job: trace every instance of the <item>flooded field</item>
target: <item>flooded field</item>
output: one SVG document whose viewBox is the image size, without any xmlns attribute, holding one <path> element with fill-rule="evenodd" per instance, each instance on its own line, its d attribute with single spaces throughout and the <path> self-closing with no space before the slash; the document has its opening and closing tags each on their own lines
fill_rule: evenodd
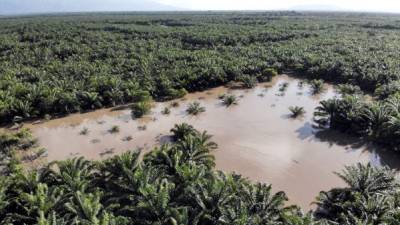
<svg viewBox="0 0 400 225">
<path fill-rule="evenodd" d="M 92 159 L 99 159 L 128 150 L 139 148 L 149 151 L 154 145 L 169 141 L 169 130 L 177 123 L 187 122 L 199 130 L 206 130 L 214 136 L 213 140 L 220 146 L 215 152 L 217 168 L 229 172 L 236 172 L 256 181 L 271 183 L 275 191 L 282 190 L 288 194 L 290 201 L 308 209 L 320 190 L 327 190 L 333 187 L 345 185 L 332 172 L 342 170 L 344 165 L 349 165 L 358 162 L 371 162 L 376 165 L 384 164 L 396 168 L 400 165 L 399 160 L 391 155 L 379 153 L 372 148 L 359 143 L 353 139 L 337 133 L 319 130 L 313 127 L 312 114 L 319 101 L 337 95 L 331 86 L 326 85 L 324 92 L 317 96 L 311 95 L 308 86 L 299 80 L 282 75 L 271 83 L 264 83 L 251 90 L 216 88 L 205 92 L 189 94 L 184 99 L 175 101 L 180 103 L 178 107 L 171 107 L 170 115 L 164 115 L 160 112 L 172 102 L 156 103 L 150 115 L 138 120 L 132 120 L 130 109 L 107 109 L 81 114 L 72 115 L 68 117 L 37 124 L 28 124 L 39 141 L 40 145 L 48 150 L 48 160 L 59 160 L 76 156 L 82 156 Z M 186 115 L 187 104 L 197 100 L 206 108 L 205 112 L 195 116 Z M 239 104 L 226 108 L 217 97 L 228 92 L 239 97 Z M 305 115 L 298 119 L 290 119 L 289 106 L 302 106 L 306 111 Z M 282 91 L 283 83 L 288 83 L 287 89 Z"/>
</svg>

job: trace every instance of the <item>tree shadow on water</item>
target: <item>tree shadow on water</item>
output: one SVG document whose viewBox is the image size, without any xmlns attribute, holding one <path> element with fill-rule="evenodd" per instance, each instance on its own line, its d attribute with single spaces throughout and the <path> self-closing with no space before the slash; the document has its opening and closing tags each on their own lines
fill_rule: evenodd
<svg viewBox="0 0 400 225">
<path fill-rule="evenodd" d="M 304 125 L 296 130 L 296 133 L 298 133 L 298 138 L 300 138 L 302 140 L 306 140 L 314 136 L 314 130 L 313 125 L 309 122 L 305 122 Z M 286 116 L 290 117 L 289 115 Z"/>
<path fill-rule="evenodd" d="M 331 146 L 335 145 L 342 146 L 349 151 L 355 151 L 360 150 L 363 152 L 368 152 L 371 164 L 378 166 L 386 166 L 397 171 L 400 171 L 400 154 L 390 149 L 385 148 L 384 146 L 380 146 L 362 138 L 352 136 L 348 134 L 333 130 L 327 129 L 321 129 L 314 132 L 314 135 L 317 140 L 323 142 L 327 142 Z"/>
<path fill-rule="evenodd" d="M 344 133 L 335 130 L 327 129 L 319 129 L 314 132 L 314 134 L 315 138 L 319 141 L 328 143 L 330 147 L 331 146 L 336 145 L 346 147 L 346 149 L 355 149 L 365 148 L 367 149 L 370 144 L 366 140 Z"/>
<path fill-rule="evenodd" d="M 157 143 L 161 145 L 171 143 L 173 139 L 172 135 L 167 135 L 159 134 L 155 139 Z"/>
</svg>

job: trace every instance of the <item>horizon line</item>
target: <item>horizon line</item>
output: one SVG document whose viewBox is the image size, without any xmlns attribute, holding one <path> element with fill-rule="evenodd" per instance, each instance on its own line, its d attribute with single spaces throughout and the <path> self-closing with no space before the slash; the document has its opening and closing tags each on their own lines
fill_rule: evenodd
<svg viewBox="0 0 400 225">
<path fill-rule="evenodd" d="M 175 10 L 130 10 L 126 11 L 116 10 L 105 11 L 95 10 L 71 11 L 49 11 L 39 12 L 5 13 L 0 13 L 0 17 L 27 16 L 51 15 L 74 14 L 97 13 L 175 13 L 206 12 L 298 12 L 331 13 L 358 13 L 381 14 L 400 14 L 400 12 L 383 11 L 355 10 L 344 9 L 342 10 L 331 10 L 297 9 L 247 9 L 243 10 L 227 9 L 226 10 L 222 9 L 196 9 L 198 10 L 190 9 L 179 9 Z"/>
</svg>

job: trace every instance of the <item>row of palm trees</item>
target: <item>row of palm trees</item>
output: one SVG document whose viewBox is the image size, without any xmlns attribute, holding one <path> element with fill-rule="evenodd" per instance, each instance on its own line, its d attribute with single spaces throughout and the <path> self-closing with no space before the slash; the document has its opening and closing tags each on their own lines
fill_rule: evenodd
<svg viewBox="0 0 400 225">
<path fill-rule="evenodd" d="M 269 184 L 253 183 L 237 174 L 229 174 L 214 170 L 215 162 L 212 153 L 217 147 L 208 133 L 196 131 L 190 124 L 178 124 L 171 130 L 174 143 L 163 145 L 144 155 L 139 151 L 131 151 L 100 161 L 87 161 L 83 157 L 53 162 L 40 169 L 26 172 L 19 166 L 10 167 L 9 172 L 0 177 L 0 224 L 29 224 L 52 225 L 74 224 L 89 225 L 197 225 L 254 225 L 276 224 L 289 225 L 342 224 L 348 225 L 359 224 L 397 224 L 400 214 L 400 207 L 398 203 L 400 188 L 393 171 L 386 168 L 376 168 L 370 165 L 358 165 L 346 167 L 344 171 L 338 175 L 349 185 L 345 188 L 336 188 L 320 194 L 316 201 L 317 211 L 304 214 L 295 206 L 288 207 L 286 194 L 282 192 L 273 193 Z"/>
</svg>

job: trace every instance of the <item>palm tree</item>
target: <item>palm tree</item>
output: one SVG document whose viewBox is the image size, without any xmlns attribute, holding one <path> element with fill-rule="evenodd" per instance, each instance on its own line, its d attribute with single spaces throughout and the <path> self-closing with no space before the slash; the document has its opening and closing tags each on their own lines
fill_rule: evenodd
<svg viewBox="0 0 400 225">
<path fill-rule="evenodd" d="M 118 104 L 123 102 L 124 93 L 119 89 L 121 88 L 112 88 L 104 93 L 105 99 L 107 99 L 107 101 L 111 103 L 112 106 L 114 106 Z"/>
<path fill-rule="evenodd" d="M 107 131 L 112 134 L 119 133 L 120 131 L 120 127 L 116 125 L 113 126 Z"/>
<path fill-rule="evenodd" d="M 241 198 L 245 201 L 249 208 L 249 211 L 252 217 L 252 222 L 257 222 L 263 224 L 268 224 L 273 222 L 277 222 L 280 220 L 285 207 L 285 203 L 288 199 L 284 192 L 280 192 L 272 194 L 271 186 L 269 185 L 259 183 L 255 185 L 250 185 L 246 184 L 241 194 Z"/>
<path fill-rule="evenodd" d="M 207 182 L 194 184 L 196 185 L 189 189 L 190 193 L 189 198 L 193 208 L 195 209 L 192 224 L 213 224 L 221 219 L 223 215 L 224 208 L 228 208 L 230 202 L 234 197 L 234 193 L 229 191 L 229 187 L 224 180 L 224 175 L 221 174 L 220 176 L 212 176 Z"/>
<path fill-rule="evenodd" d="M 209 153 L 217 148 L 217 143 L 210 141 L 212 137 L 205 132 L 202 133 L 197 135 L 188 135 L 184 136 L 182 140 L 178 141 L 176 147 L 178 150 L 183 152 L 184 159 L 188 162 L 191 163 L 203 164 L 210 168 L 214 167 L 215 163 L 214 160 L 214 156 Z"/>
<path fill-rule="evenodd" d="M 48 182 L 55 183 L 61 187 L 65 190 L 67 195 L 70 195 L 79 191 L 83 193 L 90 187 L 90 183 L 94 176 L 94 164 L 87 160 L 82 157 L 78 158 L 74 158 L 63 161 L 57 161 L 50 164 L 46 167 L 44 173 Z"/>
<path fill-rule="evenodd" d="M 70 215 L 70 220 L 77 224 L 90 225 L 103 225 L 102 221 L 105 216 L 105 212 L 103 211 L 103 207 L 100 202 L 100 195 L 98 192 L 86 194 L 79 191 L 77 191 L 74 195 L 70 202 L 66 203 L 65 206 Z"/>
<path fill-rule="evenodd" d="M 199 102 L 195 101 L 195 102 L 189 104 L 186 110 L 187 113 L 191 115 L 197 115 L 201 113 L 206 111 L 205 108 L 206 107 L 201 106 Z"/>
<path fill-rule="evenodd" d="M 291 117 L 294 118 L 298 118 L 300 116 L 304 115 L 305 113 L 304 107 L 295 106 L 291 106 L 290 108 L 289 106 L 289 109 L 291 113 Z"/>
<path fill-rule="evenodd" d="M 28 118 L 34 115 L 34 109 L 31 104 L 30 102 L 26 101 L 19 100 L 15 100 L 13 103 L 12 107 L 12 111 L 16 114 L 14 115 L 18 115 L 24 118 Z"/>
<path fill-rule="evenodd" d="M 170 132 L 173 133 L 173 140 L 176 141 L 181 140 L 186 136 L 191 135 L 195 135 L 198 133 L 194 128 L 193 126 L 186 123 L 181 123 L 183 124 L 175 124 L 174 128 L 171 129 Z"/>
<path fill-rule="evenodd" d="M 89 133 L 89 129 L 85 127 L 78 133 L 81 135 L 87 135 Z"/>
<path fill-rule="evenodd" d="M 385 104 L 388 109 L 390 110 L 391 114 L 398 115 L 396 114 L 400 114 L 400 98 L 396 97 L 392 97 L 394 98 L 391 98 L 385 101 L 386 104 Z"/>
<path fill-rule="evenodd" d="M 78 98 L 79 98 L 81 103 L 80 103 L 84 109 L 94 109 L 99 108 L 102 106 L 101 101 L 101 99 L 98 93 L 96 92 L 92 92 L 84 91 L 79 93 Z"/>
<path fill-rule="evenodd" d="M 362 92 L 360 88 L 360 87 L 349 84 L 339 84 L 338 87 L 339 93 L 343 95 L 354 95 L 361 94 Z"/>
<path fill-rule="evenodd" d="M 48 213 L 50 214 L 46 217 L 43 212 L 40 212 L 40 214 L 37 223 L 39 225 L 67 225 L 68 223 L 63 219 L 59 219 L 54 211 L 50 213 Z"/>
<path fill-rule="evenodd" d="M 353 166 L 346 166 L 342 173 L 335 173 L 345 181 L 348 187 L 344 188 L 336 188 L 326 192 L 321 192 L 317 199 L 316 203 L 318 207 L 315 213 L 318 219 L 325 219 L 342 224 L 351 224 L 356 221 L 364 221 L 374 224 L 381 224 L 389 213 L 390 203 L 392 200 L 389 199 L 399 187 L 399 183 L 396 179 L 395 172 L 385 167 L 383 168 L 374 167 L 370 164 L 364 165 L 360 163 Z"/>
<path fill-rule="evenodd" d="M 129 151 L 119 155 L 118 155 L 106 160 L 99 165 L 100 169 L 100 171 L 105 175 L 101 178 L 106 181 L 111 181 L 111 182 L 119 180 L 123 172 L 126 174 L 133 173 L 140 165 L 140 158 L 141 152 L 139 151 Z"/>
<path fill-rule="evenodd" d="M 140 102 L 134 103 L 131 107 L 131 113 L 134 118 L 140 118 L 147 114 L 149 114 L 151 110 L 151 103 L 148 101 L 142 101 Z"/>
<path fill-rule="evenodd" d="M 330 100 L 325 100 L 321 101 L 319 106 L 316 109 L 314 113 L 315 120 L 319 125 L 323 126 L 327 126 L 333 128 L 336 124 L 333 122 L 336 120 L 336 116 L 339 112 L 340 102 L 340 100 L 336 99 L 328 99 Z"/>
<path fill-rule="evenodd" d="M 8 189 L 11 184 L 11 182 L 6 177 L 2 176 L 0 177 L 0 181 L 2 184 L 0 187 L 0 215 L 5 215 L 5 210 L 9 203 L 7 193 Z M 3 218 L 3 216 L 0 216 L 0 220 L 4 219 Z"/>
<path fill-rule="evenodd" d="M 170 108 L 166 107 L 160 112 L 164 115 L 169 115 L 171 112 Z"/>
<path fill-rule="evenodd" d="M 287 82 L 283 82 L 283 83 L 279 85 L 279 90 L 280 92 L 284 92 L 288 89 L 289 85 L 289 83 Z"/>
<path fill-rule="evenodd" d="M 248 75 L 244 75 L 242 76 L 241 76 L 239 80 L 242 82 L 244 88 L 254 88 L 257 84 L 258 82 L 256 78 L 252 76 Z"/>
<path fill-rule="evenodd" d="M 234 95 L 224 95 L 224 97 L 222 99 L 222 103 L 227 107 L 231 106 L 232 105 L 236 105 L 238 104 L 238 100 L 236 96 Z"/>
<path fill-rule="evenodd" d="M 390 130 L 392 131 L 390 132 L 397 136 L 398 135 L 400 135 L 400 115 L 398 116 L 389 116 L 389 118 L 387 122 L 386 123 L 386 127 Z"/>
<path fill-rule="evenodd" d="M 147 184 L 138 189 L 141 195 L 141 202 L 137 205 L 135 210 L 138 216 L 138 222 L 143 221 L 142 224 L 150 224 L 150 222 L 160 223 L 161 224 L 167 222 L 170 218 L 170 212 L 173 207 L 170 203 L 170 194 L 173 188 L 174 188 L 174 184 L 169 182 L 165 179 L 160 180 L 156 180 L 156 184 Z"/>
<path fill-rule="evenodd" d="M 370 193 L 385 193 L 394 191 L 399 185 L 396 179 L 396 173 L 388 168 L 384 167 L 382 168 L 374 167 L 369 163 L 365 165 L 359 163 L 353 166 L 346 166 L 342 173 L 334 173 L 337 175 L 349 186 L 351 190 L 360 193 L 364 195 L 368 195 Z"/>
<path fill-rule="evenodd" d="M 313 95 L 314 94 L 320 94 L 318 93 L 322 92 L 324 84 L 323 80 L 317 80 L 313 79 L 315 80 L 311 80 L 309 83 L 311 87 Z"/>
<path fill-rule="evenodd" d="M 365 119 L 369 129 L 368 134 L 373 140 L 378 140 L 382 137 L 384 132 L 386 132 L 385 126 L 384 125 L 389 121 L 389 117 L 390 113 L 388 109 L 385 105 L 377 104 L 367 108 L 363 108 L 361 116 L 362 115 Z"/>
<path fill-rule="evenodd" d="M 63 203 L 63 191 L 59 187 L 49 188 L 47 184 L 39 183 L 35 188 L 35 192 L 29 193 L 25 192 L 20 195 L 18 200 L 20 204 L 24 206 L 23 209 L 27 210 L 23 213 L 18 215 L 14 215 L 14 217 L 27 219 L 30 218 L 30 220 L 34 221 L 41 215 L 48 216 L 53 210 L 59 210 Z"/>
</svg>

